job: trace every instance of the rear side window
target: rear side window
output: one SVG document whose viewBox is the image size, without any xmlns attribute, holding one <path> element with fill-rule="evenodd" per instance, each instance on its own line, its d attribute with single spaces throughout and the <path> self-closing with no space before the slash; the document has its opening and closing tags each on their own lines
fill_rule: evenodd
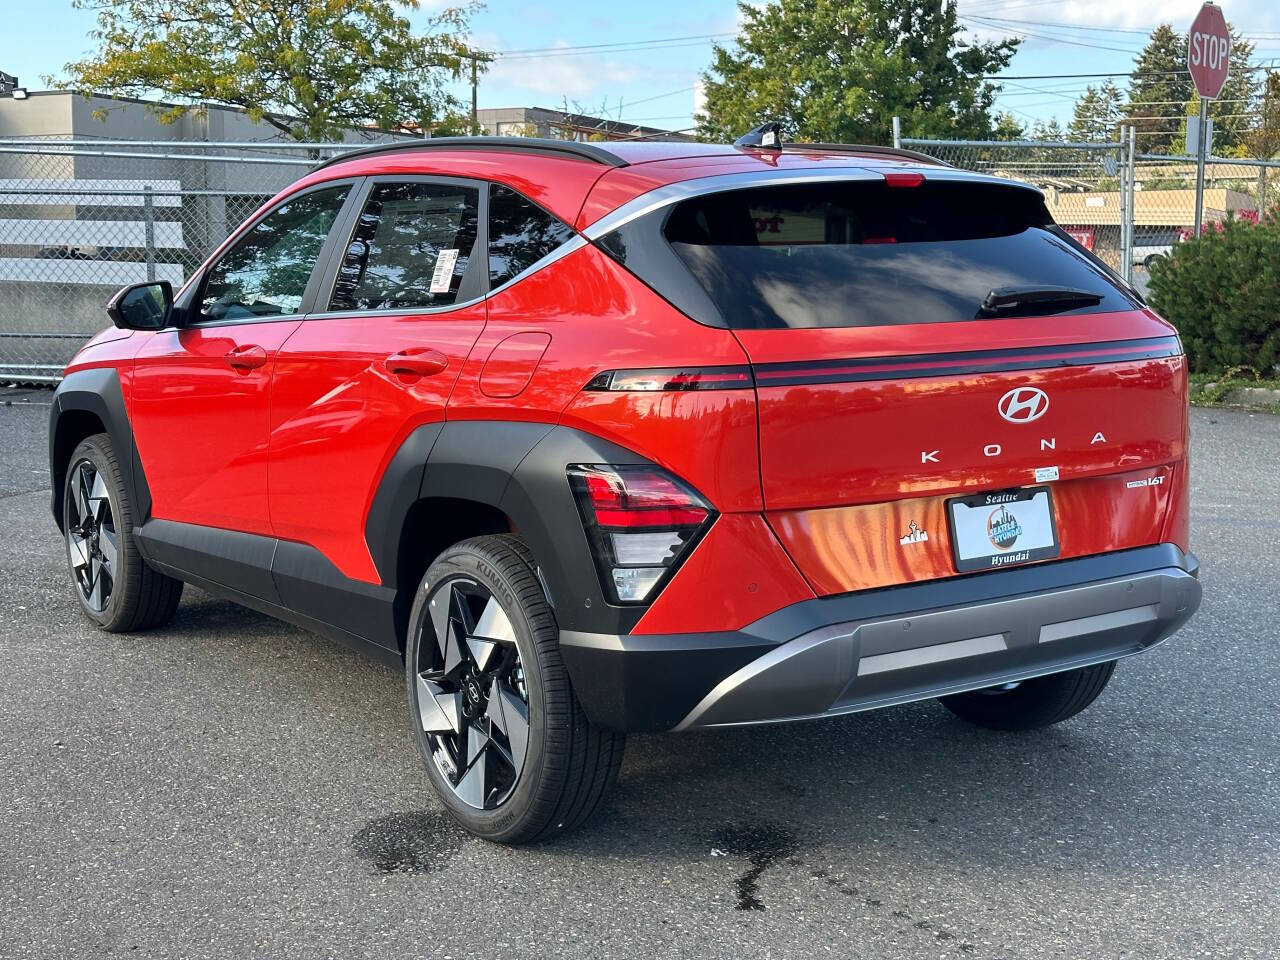
<svg viewBox="0 0 1280 960">
<path fill-rule="evenodd" d="M 336 278 L 329 309 L 333 310 L 405 309 L 448 306 L 455 302 L 477 238 L 479 188 L 443 183 L 406 182 L 375 184 L 359 217 Z"/>
<path fill-rule="evenodd" d="M 556 218 L 509 188 L 495 184 L 490 186 L 489 207 L 489 260 L 490 285 L 493 289 L 520 274 L 573 236 L 572 229 Z"/>
<path fill-rule="evenodd" d="M 916 186 L 891 187 L 879 180 L 762 187 L 697 196 L 661 213 L 665 222 L 649 224 L 650 237 L 639 237 L 646 216 L 600 244 L 695 319 L 718 326 L 747 329 L 881 326 L 961 321 L 993 316 L 1027 316 L 1132 309 L 1135 305 L 1100 264 L 1056 229 L 1039 195 L 1021 187 L 927 180 Z M 665 263 L 652 233 L 660 233 L 664 247 L 675 255 Z"/>
</svg>

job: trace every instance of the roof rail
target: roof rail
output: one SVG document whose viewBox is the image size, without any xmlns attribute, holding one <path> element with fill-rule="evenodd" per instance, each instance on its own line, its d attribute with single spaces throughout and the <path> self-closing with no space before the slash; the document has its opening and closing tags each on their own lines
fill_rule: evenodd
<svg viewBox="0 0 1280 960">
<path fill-rule="evenodd" d="M 914 150 L 876 145 L 864 145 L 821 143 L 801 143 L 786 141 L 782 145 L 783 152 L 820 152 L 873 154 L 889 156 L 929 163 L 935 165 L 952 166 L 939 158 Z"/>
<path fill-rule="evenodd" d="M 614 167 L 628 166 L 627 162 L 597 144 L 581 142 L 536 138 L 495 136 L 429 138 L 381 143 L 338 154 L 318 164 L 314 169 L 319 169 L 352 159 L 387 153 L 417 150 L 497 150 L 575 158 Z"/>
</svg>

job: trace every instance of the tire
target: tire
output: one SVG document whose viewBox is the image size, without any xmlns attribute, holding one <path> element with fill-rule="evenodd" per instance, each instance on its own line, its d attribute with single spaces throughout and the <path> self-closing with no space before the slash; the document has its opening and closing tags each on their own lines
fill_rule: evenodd
<svg viewBox="0 0 1280 960">
<path fill-rule="evenodd" d="M 63 484 L 64 547 L 77 596 L 85 616 L 106 632 L 134 632 L 162 626 L 172 618 L 181 597 L 183 583 L 150 568 L 139 553 L 133 533 L 135 517 L 121 478 L 121 470 L 107 433 L 88 436 L 73 450 Z"/>
<path fill-rule="evenodd" d="M 1058 723 L 1078 714 L 1096 700 L 1106 686 L 1115 669 L 1116 661 L 1105 663 L 1023 681 L 1008 689 L 992 688 L 940 698 L 940 702 L 954 714 L 974 724 L 991 729 L 1009 731 L 1029 730 Z"/>
<path fill-rule="evenodd" d="M 448 811 L 470 834 L 507 845 L 540 842 L 577 827 L 596 811 L 616 780 L 626 737 L 591 725 L 572 690 L 560 653 L 558 628 L 527 546 L 515 535 L 491 535 L 464 541 L 446 550 L 428 569 L 415 595 L 406 647 L 406 684 L 415 738 L 432 786 Z"/>
</svg>

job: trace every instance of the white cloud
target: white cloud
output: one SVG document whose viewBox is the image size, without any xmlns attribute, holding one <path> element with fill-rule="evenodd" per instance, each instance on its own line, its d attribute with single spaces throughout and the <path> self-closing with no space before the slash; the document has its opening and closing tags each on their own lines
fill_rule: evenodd
<svg viewBox="0 0 1280 960">
<path fill-rule="evenodd" d="M 556 101 L 545 106 L 560 106 L 563 97 L 588 101 L 606 96 L 613 98 L 626 92 L 626 85 L 636 81 L 642 73 L 635 66 L 595 56 L 564 55 L 524 59 L 500 58 L 493 63 L 483 79 L 486 85 L 528 92 L 544 99 L 551 97 Z M 568 46 L 562 42 L 554 46 Z"/>
</svg>

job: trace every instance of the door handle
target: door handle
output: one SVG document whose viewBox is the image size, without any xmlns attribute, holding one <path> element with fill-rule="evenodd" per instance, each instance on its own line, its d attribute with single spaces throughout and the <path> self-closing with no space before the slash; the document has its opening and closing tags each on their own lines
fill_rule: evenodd
<svg viewBox="0 0 1280 960">
<path fill-rule="evenodd" d="M 250 344 L 235 347 L 225 355 L 226 362 L 233 368 L 242 373 L 246 373 L 265 364 L 267 360 L 267 353 L 261 346 Z"/>
<path fill-rule="evenodd" d="M 400 377 L 417 377 L 430 376 L 444 371 L 448 365 L 448 357 L 437 350 L 426 348 L 418 348 L 405 350 L 387 357 L 385 364 L 387 371 Z"/>
</svg>

